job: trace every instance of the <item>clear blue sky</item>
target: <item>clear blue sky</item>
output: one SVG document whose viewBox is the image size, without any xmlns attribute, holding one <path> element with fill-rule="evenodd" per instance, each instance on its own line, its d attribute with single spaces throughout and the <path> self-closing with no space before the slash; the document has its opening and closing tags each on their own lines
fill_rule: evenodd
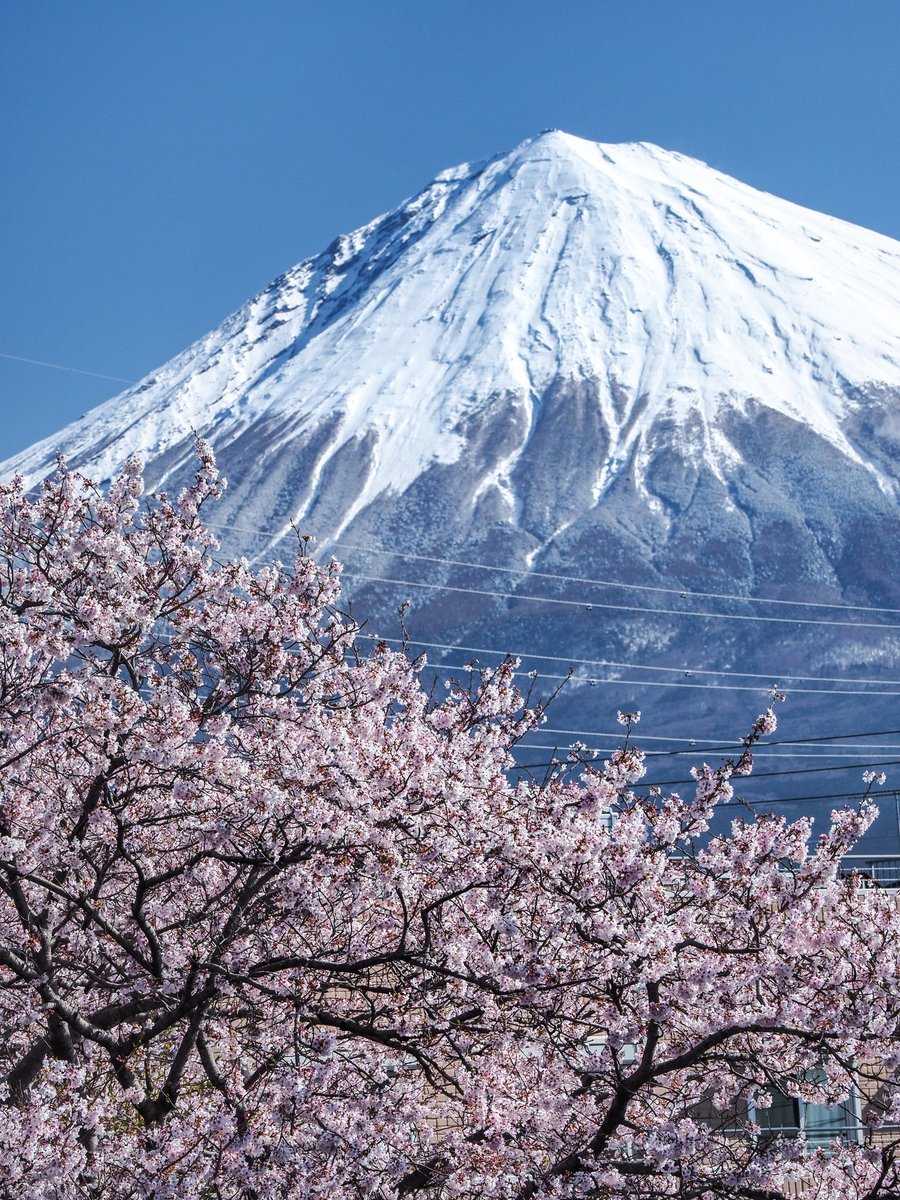
<svg viewBox="0 0 900 1200">
<path fill-rule="evenodd" d="M 136 380 L 185 347 L 291 264 L 414 193 L 444 166 L 502 151 L 548 126 L 602 141 L 648 140 L 698 157 L 750 184 L 900 238 L 900 2 L 894 0 L 440 0 L 152 0 L 6 0 L 0 11 L 0 135 L 2 139 L 0 353 Z M 45 435 L 120 389 L 115 382 L 0 358 L 0 459 Z"/>
</svg>

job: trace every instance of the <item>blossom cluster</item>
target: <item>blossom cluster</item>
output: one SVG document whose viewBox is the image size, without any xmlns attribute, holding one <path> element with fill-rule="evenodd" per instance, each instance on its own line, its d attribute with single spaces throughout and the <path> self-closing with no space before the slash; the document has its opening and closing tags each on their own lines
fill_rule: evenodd
<svg viewBox="0 0 900 1200">
<path fill-rule="evenodd" d="M 340 571 L 299 553 L 291 566 L 220 561 L 202 513 L 222 488 L 210 449 L 200 442 L 196 484 L 177 497 L 144 497 L 140 464 L 132 460 L 106 493 L 64 466 L 33 495 L 17 480 L 0 491 L 0 1193 L 26 1200 L 199 1200 L 210 1197 L 329 1200 L 400 1197 L 780 1197 L 814 1179 L 820 1200 L 896 1195 L 900 1178 L 874 1137 L 897 1110 L 900 926 L 893 899 L 840 876 L 839 861 L 874 816 L 871 806 L 840 814 L 814 844 L 808 821 L 735 820 L 729 836 L 711 837 L 709 817 L 751 765 L 750 748 L 775 728 L 771 710 L 754 723 L 739 762 L 697 768 L 694 796 L 639 794 L 644 756 L 629 740 L 640 713 L 620 714 L 629 736 L 620 751 L 539 782 L 512 778 L 514 745 L 542 716 L 522 706 L 511 661 L 434 701 L 420 683 L 420 667 L 382 643 L 365 655 L 339 603 Z M 870 1064 L 878 1100 L 865 1111 L 868 1140 L 824 1154 L 760 1138 L 754 1116 L 773 1086 L 806 1095 L 813 1071 L 824 1103 L 856 1088 L 860 1064 Z"/>
</svg>

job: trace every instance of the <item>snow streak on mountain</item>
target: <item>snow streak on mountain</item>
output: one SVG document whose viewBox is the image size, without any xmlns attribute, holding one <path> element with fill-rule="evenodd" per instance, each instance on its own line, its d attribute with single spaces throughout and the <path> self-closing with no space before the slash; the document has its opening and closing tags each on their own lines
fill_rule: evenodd
<svg viewBox="0 0 900 1200">
<path fill-rule="evenodd" d="M 746 622 L 695 613 L 810 617 L 811 611 L 679 598 L 678 589 L 900 608 L 896 563 L 900 549 L 900 243 L 751 189 L 695 160 L 647 144 L 601 145 L 550 130 L 489 161 L 446 170 L 416 197 L 291 269 L 217 329 L 147 379 L 0 467 L 38 479 L 60 448 L 71 464 L 106 479 L 132 451 L 145 457 L 152 486 L 175 489 L 193 474 L 192 429 L 211 439 L 231 484 L 218 513 L 226 549 L 258 556 L 290 553 L 297 528 L 348 563 L 356 613 L 385 630 L 400 599 L 410 597 L 412 634 L 426 641 L 646 665 L 646 671 L 585 665 L 575 673 L 579 726 L 625 701 L 678 714 L 683 695 L 647 690 L 662 666 L 849 678 L 896 671 L 899 630 Z M 759 697 L 725 692 L 698 702 L 710 712 L 758 712 Z M 595 588 L 546 575 L 609 579 L 675 593 Z M 831 726 L 860 700 L 809 699 Z M 644 682 L 586 693 L 590 676 L 613 674 Z M 547 673 L 565 668 L 550 658 L 530 663 Z M 819 615 L 854 621 L 853 612 L 835 609 Z"/>
<path fill-rule="evenodd" d="M 639 484 L 645 486 L 649 434 L 663 421 L 671 421 L 720 473 L 738 456 L 719 425 L 723 409 L 743 410 L 750 399 L 811 428 L 890 490 L 893 482 L 853 444 L 853 384 L 900 386 L 900 245 L 883 237 L 759 193 L 691 159 L 646 144 L 600 145 L 552 130 L 487 163 L 450 169 L 403 207 L 334 242 L 325 253 L 290 270 L 223 325 L 153 376 L 5 466 L 43 474 L 59 447 L 74 461 L 106 476 L 134 449 L 153 460 L 182 448 L 190 428 L 203 429 L 224 449 L 251 434 L 264 471 L 316 430 L 329 429 L 327 450 L 317 456 L 315 474 L 277 506 L 244 511 L 247 519 L 304 518 L 315 501 L 317 483 L 346 445 L 365 441 L 367 468 L 337 525 L 346 524 L 384 491 L 402 492 L 433 463 L 454 463 L 465 454 L 464 425 L 502 394 L 517 411 L 518 436 L 483 488 L 495 487 L 514 506 L 511 475 L 540 425 L 547 389 L 563 381 L 592 390 L 604 445 L 581 448 L 591 460 L 594 501 L 633 457 Z"/>
</svg>

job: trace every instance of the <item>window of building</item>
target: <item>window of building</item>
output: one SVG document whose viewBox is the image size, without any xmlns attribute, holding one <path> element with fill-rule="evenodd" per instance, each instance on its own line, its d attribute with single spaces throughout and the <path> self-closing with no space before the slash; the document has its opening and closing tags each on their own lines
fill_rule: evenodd
<svg viewBox="0 0 900 1200">
<path fill-rule="evenodd" d="M 751 1120 L 758 1124 L 764 1137 L 803 1137 L 810 1145 L 826 1147 L 836 1139 L 846 1144 L 861 1141 L 862 1129 L 859 1096 L 854 1094 L 835 1104 L 828 1105 L 810 1102 L 791 1097 L 776 1089 L 770 1089 L 771 1106 L 767 1108 L 753 1106 L 750 1112 Z M 818 1081 L 811 1075 L 811 1081 Z"/>
</svg>

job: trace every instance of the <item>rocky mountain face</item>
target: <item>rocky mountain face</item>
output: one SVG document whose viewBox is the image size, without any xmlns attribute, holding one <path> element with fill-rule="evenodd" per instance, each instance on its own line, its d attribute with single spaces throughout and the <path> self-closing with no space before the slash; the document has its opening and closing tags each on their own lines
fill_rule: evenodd
<svg viewBox="0 0 900 1200">
<path fill-rule="evenodd" d="M 0 467 L 38 479 L 60 448 L 73 465 L 107 479 L 130 452 L 144 456 L 152 486 L 174 490 L 192 476 L 192 429 L 211 440 L 231 485 L 216 514 L 225 550 L 260 557 L 292 554 L 298 530 L 344 562 L 353 610 L 374 631 L 398 635 L 397 605 L 409 599 L 406 626 L 434 662 L 448 666 L 510 650 L 524 654 L 545 693 L 572 663 L 575 673 L 551 711 L 553 729 L 609 733 L 616 708 L 642 708 L 647 735 L 718 740 L 744 730 L 776 682 L 789 692 L 782 729 L 786 737 L 899 729 L 900 575 L 900 243 L 751 189 L 699 162 L 645 144 L 601 145 L 550 130 L 491 160 L 446 171 L 417 196 L 290 270 L 217 329 L 147 379 Z M 859 770 L 779 779 L 779 795 L 859 790 Z M 574 735 L 542 733 L 534 742 L 537 762 Z M 660 759 L 657 778 L 682 778 L 677 759 Z"/>
</svg>

